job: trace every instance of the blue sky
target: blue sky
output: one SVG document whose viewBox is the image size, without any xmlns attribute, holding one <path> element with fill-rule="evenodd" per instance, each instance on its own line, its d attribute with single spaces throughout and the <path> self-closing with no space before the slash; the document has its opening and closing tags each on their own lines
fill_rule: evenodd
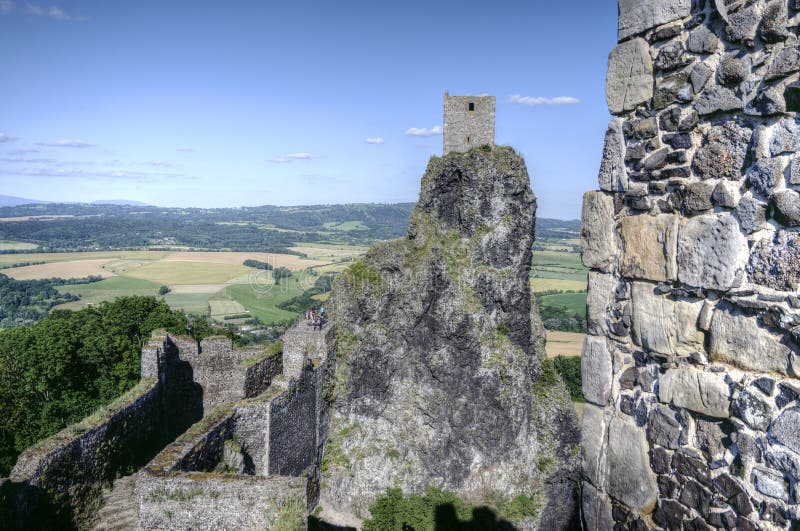
<svg viewBox="0 0 800 531">
<path fill-rule="evenodd" d="M 607 56 L 615 43 L 617 6 L 615 0 L 455 2 L 405 0 L 401 2 L 321 1 L 270 2 L 0 0 L 0 194 L 68 201 L 125 198 L 162 206 L 223 206 L 415 201 L 428 157 L 441 153 L 441 135 L 417 136 L 406 134 L 411 128 L 433 130 L 442 123 L 442 101 L 445 88 L 453 95 L 487 93 L 497 96 L 497 144 L 511 144 L 524 154 L 542 217 L 578 218 L 582 191 L 595 188 L 608 114 L 603 85 Z M 552 104 L 552 98 L 572 98 L 579 103 Z"/>
</svg>

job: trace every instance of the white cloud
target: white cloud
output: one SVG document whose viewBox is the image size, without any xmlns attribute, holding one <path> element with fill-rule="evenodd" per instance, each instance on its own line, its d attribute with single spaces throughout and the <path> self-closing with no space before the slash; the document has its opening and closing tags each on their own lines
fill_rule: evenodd
<svg viewBox="0 0 800 531">
<path fill-rule="evenodd" d="M 381 137 L 370 137 L 365 139 L 366 144 L 384 144 L 384 139 Z"/>
<path fill-rule="evenodd" d="M 14 163 L 54 163 L 57 161 L 53 159 L 43 158 L 35 158 L 15 156 L 11 157 L 0 158 L 0 161 Z"/>
<path fill-rule="evenodd" d="M 50 143 L 40 143 L 37 145 L 52 147 L 84 148 L 93 147 L 96 145 L 80 140 L 60 140 Z"/>
<path fill-rule="evenodd" d="M 181 152 L 195 152 L 195 149 L 190 147 L 180 147 L 182 148 L 177 148 L 176 151 Z"/>
<path fill-rule="evenodd" d="M 24 149 L 9 150 L 7 155 L 25 155 L 33 153 L 39 153 L 42 151 L 38 149 L 33 149 L 28 148 Z"/>
<path fill-rule="evenodd" d="M 313 154 L 305 152 L 297 152 L 299 153 L 294 153 L 283 156 L 276 157 L 270 160 L 275 163 L 288 163 L 297 160 L 309 160 L 316 157 Z"/>
<path fill-rule="evenodd" d="M 509 102 L 519 104 L 532 106 L 539 105 L 568 105 L 581 103 L 579 99 L 573 97 L 561 96 L 551 98 L 545 97 L 540 97 L 524 96 L 517 94 L 509 97 Z"/>
<path fill-rule="evenodd" d="M 66 14 L 63 10 L 56 6 L 44 7 L 32 4 L 27 4 L 27 11 L 30 15 L 53 18 L 60 20 L 71 20 L 70 16 Z"/>
<path fill-rule="evenodd" d="M 430 128 L 410 128 L 404 133 L 408 136 L 421 137 L 436 136 L 442 134 L 442 127 L 438 125 Z"/>
<path fill-rule="evenodd" d="M 64 168 L 56 166 L 40 166 L 38 167 L 30 167 L 21 169 L 17 174 L 32 177 L 51 177 L 71 179 L 115 179 L 144 181 L 162 178 L 167 178 L 184 177 L 181 173 L 154 172 L 147 172 L 124 170 L 113 168 L 109 168 L 91 171 L 79 168 Z"/>
<path fill-rule="evenodd" d="M 4 13 L 5 14 L 9 13 L 14 9 L 15 5 L 11 0 L 0 0 L 0 13 Z"/>
<path fill-rule="evenodd" d="M 0 143 L 13 141 L 15 138 L 8 135 L 4 133 L 0 133 Z"/>
</svg>

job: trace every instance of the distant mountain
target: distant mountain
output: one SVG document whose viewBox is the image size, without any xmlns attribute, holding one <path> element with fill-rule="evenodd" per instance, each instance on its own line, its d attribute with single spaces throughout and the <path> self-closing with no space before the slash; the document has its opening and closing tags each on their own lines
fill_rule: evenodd
<svg viewBox="0 0 800 531">
<path fill-rule="evenodd" d="M 99 200 L 93 201 L 89 204 L 98 205 L 106 205 L 129 206 L 150 206 L 146 203 L 137 201 L 120 199 L 111 199 L 109 200 Z"/>
<path fill-rule="evenodd" d="M 49 202 L 38 200 L 4 195 L 0 195 L 0 206 L 9 206 L 9 207 L 21 205 L 32 204 L 44 204 Z"/>
</svg>

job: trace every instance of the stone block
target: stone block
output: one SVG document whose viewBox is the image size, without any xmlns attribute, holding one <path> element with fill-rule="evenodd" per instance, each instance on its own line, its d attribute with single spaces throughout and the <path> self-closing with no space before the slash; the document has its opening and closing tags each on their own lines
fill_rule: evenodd
<svg viewBox="0 0 800 531">
<path fill-rule="evenodd" d="M 740 186 L 738 184 L 728 181 L 722 180 L 724 181 L 719 181 L 714 189 L 712 196 L 713 199 L 719 206 L 732 209 L 737 207 L 741 198 Z"/>
<path fill-rule="evenodd" d="M 645 350 L 668 355 L 688 355 L 696 351 L 703 351 L 704 333 L 698 329 L 698 319 L 703 305 L 701 300 L 675 300 L 657 293 L 654 284 L 643 282 L 634 282 L 632 293 L 633 316 L 632 323 L 633 340 Z"/>
<path fill-rule="evenodd" d="M 789 189 L 785 189 L 775 193 L 773 199 L 777 212 L 777 219 L 786 226 L 791 227 L 796 227 L 800 226 L 800 194 L 793 190 Z"/>
<path fill-rule="evenodd" d="M 616 282 L 614 277 L 610 274 L 590 271 L 588 277 L 587 310 L 587 321 L 588 333 L 592 335 L 605 335 L 609 332 L 608 319 L 608 313 L 615 300 L 614 290 Z"/>
<path fill-rule="evenodd" d="M 711 127 L 705 137 L 701 146 L 697 151 L 692 162 L 692 168 L 695 174 L 703 179 L 722 178 L 732 180 L 741 180 L 752 134 L 752 130 L 741 126 L 733 121 L 728 121 L 723 124 Z"/>
<path fill-rule="evenodd" d="M 694 103 L 695 110 L 701 115 L 707 115 L 722 111 L 726 112 L 738 110 L 743 110 L 744 102 L 740 99 L 732 89 L 725 87 L 714 85 L 704 90 L 700 96 Z"/>
<path fill-rule="evenodd" d="M 680 439 L 683 428 L 681 424 L 678 420 L 674 411 L 669 407 L 661 405 L 656 405 L 650 412 L 646 428 L 647 433 L 647 437 L 651 444 L 658 445 L 671 449 L 676 449 L 680 447 Z"/>
<path fill-rule="evenodd" d="M 671 404 L 713 417 L 726 418 L 730 417 L 730 391 L 723 374 L 702 371 L 691 368 L 669 369 L 659 381 L 658 398 L 662 403 Z"/>
<path fill-rule="evenodd" d="M 607 495 L 598 490 L 588 482 L 584 482 L 581 490 L 583 522 L 583 528 L 587 531 L 602 531 L 612 529 L 614 525 L 614 521 L 612 515 L 611 503 Z"/>
<path fill-rule="evenodd" d="M 621 41 L 629 37 L 643 32 L 649 29 L 689 16 L 691 11 L 691 0 L 619 0 L 618 40 Z"/>
<path fill-rule="evenodd" d="M 625 191 L 628 187 L 628 182 L 627 171 L 625 165 L 625 159 L 626 147 L 622 129 L 623 120 L 619 118 L 613 118 L 610 122 L 605 137 L 603 156 L 598 179 L 601 190 L 609 192 Z"/>
<path fill-rule="evenodd" d="M 606 83 L 606 98 L 609 109 L 612 114 L 619 114 L 634 109 L 639 105 L 648 101 L 653 96 L 653 66 L 647 42 L 640 38 L 636 38 L 618 45 L 609 55 Z M 642 3 L 635 0 L 631 3 Z"/>
<path fill-rule="evenodd" d="M 769 429 L 769 435 L 773 440 L 800 455 L 800 408 L 796 407 L 792 407 L 783 411 L 772 424 Z"/>
<path fill-rule="evenodd" d="M 758 241 L 753 247 L 747 268 L 750 280 L 757 284 L 777 290 L 797 292 L 800 282 L 800 234 L 779 230 L 774 237 Z"/>
<path fill-rule="evenodd" d="M 592 404 L 586 404 L 584 408 L 581 433 L 581 445 L 584 476 L 596 486 L 603 487 L 606 475 L 606 463 L 607 427 L 603 409 Z"/>
<path fill-rule="evenodd" d="M 675 257 L 676 253 L 678 218 L 671 214 L 661 214 L 656 216 L 642 215 L 622 217 L 620 228 L 622 244 L 621 272 L 625 277 L 659 281 L 665 281 L 674 279 L 676 275 Z"/>
<path fill-rule="evenodd" d="M 771 423 L 773 408 L 765 399 L 760 396 L 745 389 L 738 393 L 732 405 L 732 414 L 743 421 L 753 430 L 762 431 L 766 431 Z"/>
<path fill-rule="evenodd" d="M 785 118 L 779 122 L 772 132 L 772 136 L 769 145 L 770 154 L 774 157 L 778 155 L 797 152 L 800 148 L 800 123 L 794 118 Z"/>
<path fill-rule="evenodd" d="M 739 222 L 742 229 L 746 234 L 750 234 L 762 228 L 766 222 L 766 218 L 767 204 L 756 197 L 749 191 L 740 201 L 735 210 L 734 213 Z"/>
<path fill-rule="evenodd" d="M 588 335 L 585 340 L 581 358 L 581 365 L 582 385 L 584 397 L 588 402 L 603 406 L 607 404 L 611 396 L 612 376 L 612 358 L 607 345 L 606 337 Z"/>
<path fill-rule="evenodd" d="M 614 206 L 613 197 L 601 192 L 588 192 L 584 194 L 583 203 L 581 238 L 581 256 L 584 266 L 603 271 L 610 272 L 618 252 L 615 231 Z"/>
<path fill-rule="evenodd" d="M 752 470 L 751 478 L 757 490 L 764 495 L 781 500 L 785 502 L 789 502 L 789 496 L 788 481 L 784 479 L 784 476 L 764 467 L 757 466 Z"/>
<path fill-rule="evenodd" d="M 608 447 L 608 469 L 607 491 L 610 495 L 631 508 L 645 514 L 649 514 L 654 510 L 658 496 L 658 489 L 655 476 L 650 468 L 648 453 L 648 445 L 643 428 L 639 428 L 629 416 L 614 416 L 609 424 Z"/>
<path fill-rule="evenodd" d="M 786 346 L 782 344 L 779 337 L 759 325 L 755 319 L 736 310 L 730 304 L 721 304 L 714 313 L 711 324 L 710 331 L 709 352 L 711 360 L 729 363 L 749 370 L 760 371 L 771 371 L 787 374 L 789 365 L 791 350 Z"/>
<path fill-rule="evenodd" d="M 741 232 L 737 221 L 730 213 L 701 215 L 691 218 L 681 227 L 678 240 L 677 264 L 678 268 L 678 279 L 689 286 L 721 290 L 727 290 L 738 286 L 741 282 L 748 256 L 747 240 Z"/>
<path fill-rule="evenodd" d="M 687 38 L 687 49 L 694 53 L 713 53 L 719 45 L 719 39 L 706 26 L 702 25 L 690 32 Z"/>
</svg>

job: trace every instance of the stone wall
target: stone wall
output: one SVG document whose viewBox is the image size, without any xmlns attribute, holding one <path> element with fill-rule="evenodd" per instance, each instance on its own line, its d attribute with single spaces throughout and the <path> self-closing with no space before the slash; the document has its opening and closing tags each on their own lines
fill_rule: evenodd
<svg viewBox="0 0 800 531">
<path fill-rule="evenodd" d="M 495 116 L 496 100 L 494 96 L 451 96 L 445 91 L 444 102 L 443 155 L 453 152 L 465 152 L 472 148 L 484 145 L 493 145 L 495 137 Z"/>
<path fill-rule="evenodd" d="M 291 328 L 282 336 L 283 348 L 283 373 L 286 378 L 300 378 L 308 360 L 316 358 L 326 358 L 328 346 L 333 343 L 334 331 L 332 322 L 327 322 L 320 331 L 309 325 L 305 321 L 301 321 Z"/>
<path fill-rule="evenodd" d="M 583 209 L 583 262 L 589 268 L 588 335 L 583 354 L 584 393 L 588 402 L 583 419 L 583 514 L 587 529 L 785 529 L 800 518 L 800 417 L 798 368 L 800 253 L 800 156 L 799 88 L 798 5 L 794 0 L 619 0 L 619 45 L 608 55 L 607 102 L 613 117 L 607 131 L 597 191 L 585 194 Z"/>
<path fill-rule="evenodd" d="M 317 434 L 316 391 L 316 371 L 308 365 L 299 379 L 291 381 L 287 390 L 271 401 L 269 415 L 268 450 L 269 474 L 292 475 L 301 475 L 313 463 L 316 456 Z"/>
<path fill-rule="evenodd" d="M 233 529 L 247 530 L 266 529 L 304 529 L 306 520 L 306 483 L 304 478 L 280 477 L 268 478 L 256 476 L 215 476 L 199 473 L 191 473 L 162 477 L 143 474 L 137 479 L 136 494 L 139 501 L 139 527 L 143 529 L 206 530 Z"/>
</svg>

